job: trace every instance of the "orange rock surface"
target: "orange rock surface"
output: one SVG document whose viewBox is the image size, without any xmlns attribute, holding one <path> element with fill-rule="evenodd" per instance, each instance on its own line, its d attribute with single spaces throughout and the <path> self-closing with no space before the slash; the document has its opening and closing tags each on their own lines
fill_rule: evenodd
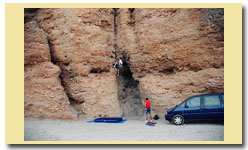
<svg viewBox="0 0 248 150">
<path fill-rule="evenodd" d="M 115 9 L 110 8 L 102 9 L 50 9 L 26 10 L 25 27 L 25 115 L 37 117 L 44 113 L 30 109 L 38 107 L 38 104 L 29 105 L 27 102 L 31 100 L 38 103 L 44 101 L 49 102 L 63 99 L 63 104 L 56 113 L 57 117 L 53 113 L 58 104 L 50 107 L 45 104 L 47 115 L 50 111 L 54 118 L 75 118 L 75 114 L 91 118 L 104 116 L 109 117 L 143 115 L 143 102 L 146 97 L 151 98 L 152 112 L 163 115 L 165 111 L 181 102 L 190 96 L 208 93 L 224 93 L 224 9 L 164 9 L 127 8 Z M 118 57 L 123 59 L 123 68 L 119 77 L 115 76 L 116 70 L 111 66 Z M 43 89 L 45 85 L 53 87 L 45 92 L 50 96 L 44 96 Z"/>
</svg>

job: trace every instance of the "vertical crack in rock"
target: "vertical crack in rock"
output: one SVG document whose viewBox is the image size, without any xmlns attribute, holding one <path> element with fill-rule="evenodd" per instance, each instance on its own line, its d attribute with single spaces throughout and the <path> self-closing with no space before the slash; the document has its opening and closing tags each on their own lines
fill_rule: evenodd
<svg viewBox="0 0 248 150">
<path fill-rule="evenodd" d="M 60 66 L 56 64 L 56 61 L 53 55 L 53 51 L 51 50 L 51 43 L 49 37 L 47 36 L 48 45 L 49 45 L 49 52 L 50 52 L 50 56 L 51 56 L 51 61 L 54 65 L 58 66 L 59 68 Z M 60 69 L 61 70 L 61 68 Z M 62 83 L 61 84 L 62 84 Z M 63 85 L 62 86 L 63 86 Z"/>
<path fill-rule="evenodd" d="M 116 21 L 117 17 L 117 12 L 118 8 L 114 8 L 113 11 L 114 9 L 114 34 L 115 36 L 114 41 L 114 45 L 115 51 L 117 48 L 117 37 L 116 39 L 117 31 L 117 19 Z M 116 54 L 115 52 L 115 56 L 116 58 Z"/>
<path fill-rule="evenodd" d="M 49 44 L 49 50 L 51 58 L 51 61 L 52 63 L 60 68 L 61 72 L 59 76 L 61 83 L 61 84 L 64 89 L 64 91 L 66 95 L 67 96 L 71 106 L 78 112 L 78 116 L 80 115 L 79 110 L 80 109 L 77 109 L 76 105 L 79 104 L 84 103 L 82 102 L 78 102 L 73 98 L 69 95 L 66 89 L 66 88 L 63 78 L 63 70 L 57 62 L 57 61 L 53 54 L 52 47 L 52 43 L 51 43 L 49 38 L 47 35 L 48 46 Z"/>
<path fill-rule="evenodd" d="M 143 114 L 143 107 L 140 95 L 139 86 L 139 81 L 134 79 L 131 72 L 128 61 L 128 56 L 127 58 L 126 52 L 122 52 L 123 67 L 120 72 L 120 76 L 118 78 L 117 76 L 118 92 L 118 98 L 120 102 L 121 107 L 123 110 L 123 114 L 121 115 L 125 117 L 138 116 L 142 116 Z"/>
<path fill-rule="evenodd" d="M 123 63 L 123 67 L 120 71 L 120 76 L 117 77 L 118 95 L 118 99 L 120 103 L 121 108 L 123 111 L 122 117 L 131 117 L 142 116 L 143 114 L 143 106 L 140 95 L 139 86 L 139 82 L 138 80 L 134 80 L 133 75 L 133 74 L 130 69 L 129 57 L 128 56 L 126 51 L 121 49 L 118 47 L 117 36 L 118 32 L 117 31 L 118 24 L 117 20 L 118 14 L 118 9 L 114 8 L 114 27 L 115 37 L 114 42 L 115 42 L 114 46 L 115 50 L 114 52 L 115 56 L 115 59 L 122 58 Z M 130 13 L 130 21 L 133 26 L 134 24 L 132 23 L 135 23 L 133 18 L 132 13 L 135 9 L 129 9 Z"/>
<path fill-rule="evenodd" d="M 132 26 L 133 26 L 135 25 L 135 21 L 133 13 L 135 9 L 136 8 L 130 8 L 128 9 L 130 13 L 130 20 L 129 24 Z"/>
</svg>

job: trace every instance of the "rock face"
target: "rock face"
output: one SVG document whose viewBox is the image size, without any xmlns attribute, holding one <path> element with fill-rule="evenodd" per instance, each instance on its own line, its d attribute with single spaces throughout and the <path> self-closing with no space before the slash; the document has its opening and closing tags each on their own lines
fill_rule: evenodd
<svg viewBox="0 0 248 150">
<path fill-rule="evenodd" d="M 143 101 L 148 96 L 151 100 L 153 113 L 162 114 L 171 107 L 179 103 L 188 97 L 195 95 L 207 93 L 216 93 L 224 92 L 224 16 L 224 9 L 117 9 L 117 47 L 120 52 L 125 51 L 128 56 L 128 60 L 134 78 L 139 81 L 140 95 Z"/>
<path fill-rule="evenodd" d="M 114 46 L 114 24 L 113 9 L 39 9 L 36 18 L 42 29 L 48 33 L 54 62 L 62 68 L 62 75 L 61 75 L 64 87 L 74 106 L 79 112 L 81 114 L 91 118 L 103 116 L 112 117 L 116 117 L 121 116 L 122 112 L 120 106 L 117 95 L 117 84 L 115 76 L 115 71 L 112 67 Z"/>
<path fill-rule="evenodd" d="M 223 32 L 216 29 L 216 31 L 210 27 L 216 24 L 204 24 L 201 22 L 209 22 L 205 16 L 207 15 L 204 9 L 136 9 L 132 12 L 127 10 L 118 10 L 121 14 L 118 23 L 121 25 L 117 27 L 117 33 L 121 36 L 117 38 L 117 42 L 118 48 L 124 51 L 127 51 L 130 57 L 130 61 L 135 78 L 143 78 L 147 73 L 160 74 L 158 73 L 166 74 L 170 74 L 174 72 L 186 71 L 190 70 L 197 71 L 207 68 L 222 68 L 224 65 L 224 53 Z"/>
<path fill-rule="evenodd" d="M 35 29 L 43 34 L 28 34 L 35 31 L 30 31 L 25 29 L 25 94 L 33 97 L 33 99 L 42 95 L 39 88 L 31 89 L 26 87 L 36 84 L 37 80 L 30 81 L 32 77 L 39 79 L 43 79 L 47 76 L 51 79 L 57 80 L 52 83 L 54 87 L 59 86 L 58 90 L 51 90 L 54 102 L 65 89 L 64 95 L 69 97 L 65 100 L 68 104 L 70 100 L 70 105 L 63 105 L 71 109 L 71 105 L 76 109 L 78 114 L 91 118 L 99 117 L 140 116 L 144 115 L 144 98 L 149 97 L 151 101 L 152 113 L 163 115 L 165 111 L 189 97 L 195 95 L 207 93 L 219 93 L 224 92 L 224 9 L 161 9 L 124 8 L 120 9 L 29 9 L 25 10 L 25 17 L 26 26 L 33 20 L 37 21 L 41 29 L 47 33 L 48 39 L 48 45 L 45 34 L 37 27 Z M 116 71 L 112 66 L 116 58 L 122 57 L 123 63 L 123 68 L 119 77 L 115 76 Z M 35 101 L 46 101 L 52 97 L 39 99 Z M 40 80 L 39 85 L 44 84 L 49 81 Z M 31 66 L 39 69 L 30 69 Z M 58 66 L 53 65 L 51 61 Z M 54 110 L 51 106 L 51 111 Z"/>
<path fill-rule="evenodd" d="M 55 118 L 62 119 L 77 119 L 77 113 L 72 107 L 69 102 L 68 98 L 63 89 L 59 76 L 61 72 L 59 67 L 51 63 L 51 59 L 50 54 L 49 47 L 46 35 L 44 31 L 39 28 L 36 22 L 32 21 L 25 24 L 24 33 L 24 38 L 25 42 L 24 47 L 25 64 L 24 77 L 24 110 L 24 116 L 27 117 Z"/>
</svg>

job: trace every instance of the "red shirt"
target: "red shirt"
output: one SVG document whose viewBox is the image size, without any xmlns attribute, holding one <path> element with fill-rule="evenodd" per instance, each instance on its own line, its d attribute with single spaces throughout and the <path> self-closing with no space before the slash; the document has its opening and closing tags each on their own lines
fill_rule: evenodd
<svg viewBox="0 0 248 150">
<path fill-rule="evenodd" d="M 150 107 L 150 101 L 146 101 L 146 108 L 149 107 Z"/>
</svg>

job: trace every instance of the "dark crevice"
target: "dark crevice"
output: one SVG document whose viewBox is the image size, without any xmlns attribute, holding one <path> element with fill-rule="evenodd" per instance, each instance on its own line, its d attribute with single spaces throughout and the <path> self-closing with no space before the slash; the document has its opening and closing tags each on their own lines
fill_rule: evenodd
<svg viewBox="0 0 248 150">
<path fill-rule="evenodd" d="M 117 19 L 118 17 L 118 8 L 114 8 L 114 32 L 115 36 L 114 41 L 114 48 L 115 50 L 111 52 L 114 54 L 114 59 L 116 60 L 119 58 L 121 58 L 123 62 L 123 66 L 120 70 L 120 76 L 116 77 L 118 89 L 118 99 L 120 103 L 121 108 L 123 111 L 122 117 L 131 117 L 142 116 L 144 112 L 143 111 L 143 106 L 140 95 L 139 86 L 139 82 L 138 80 L 134 80 L 132 71 L 131 71 L 129 62 L 130 58 L 127 54 L 125 50 L 121 50 L 118 46 L 117 39 L 118 29 L 117 31 L 118 23 Z M 134 19 L 133 13 L 135 9 L 130 8 L 132 9 L 129 9 L 130 13 L 130 21 L 132 25 L 135 24 Z"/>
<path fill-rule="evenodd" d="M 40 8 L 24 8 L 24 12 L 34 13 Z"/>
<path fill-rule="evenodd" d="M 158 73 L 162 73 L 167 75 L 174 74 L 183 70 L 190 71 L 188 70 L 195 72 L 201 71 L 202 69 L 200 66 L 196 65 L 191 65 L 189 64 L 187 65 L 183 68 L 180 69 L 175 66 L 168 67 L 158 71 L 160 72 Z M 215 68 L 219 68 L 222 67 L 216 64 L 214 64 L 213 67 Z"/>
<path fill-rule="evenodd" d="M 187 64 L 187 68 L 190 70 L 194 72 L 198 72 L 198 71 L 202 70 L 200 66 L 195 64 Z"/>
<path fill-rule="evenodd" d="M 136 8 L 129 8 L 128 11 L 129 9 L 130 13 L 133 13 L 135 9 Z"/>
<path fill-rule="evenodd" d="M 64 81 L 63 69 L 59 68 L 61 69 L 61 72 L 59 76 L 61 83 L 62 87 L 63 86 L 65 94 L 66 94 L 70 103 L 70 104 L 75 103 L 79 103 L 71 96 L 70 95 L 67 91 L 65 82 Z"/>
<path fill-rule="evenodd" d="M 51 61 L 53 64 L 58 66 L 56 62 L 57 62 L 54 57 L 52 49 L 52 45 L 50 41 L 49 37 L 47 37 L 48 45 L 49 45 L 49 49 L 50 53 Z"/>
<path fill-rule="evenodd" d="M 81 115 L 85 115 L 85 114 L 81 108 L 81 104 L 85 103 L 83 102 L 79 102 L 74 99 L 70 98 L 69 97 L 70 104 L 78 113 L 78 117 Z"/>
<path fill-rule="evenodd" d="M 117 12 L 118 8 L 113 8 L 114 12 L 114 32 L 115 36 L 117 33 L 117 19 L 116 21 L 117 16 Z"/>
<path fill-rule="evenodd" d="M 78 102 L 80 101 L 77 101 L 74 99 L 70 97 L 69 98 L 69 99 L 71 103 L 72 105 L 72 103 L 75 104 L 83 104 L 84 102 L 85 101 Z"/>
<path fill-rule="evenodd" d="M 69 63 L 63 63 L 63 65 L 68 66 L 71 64 Z"/>
<path fill-rule="evenodd" d="M 123 67 L 120 71 L 120 75 L 121 76 L 117 77 L 118 91 L 118 99 L 120 102 L 121 107 L 123 111 L 122 117 L 129 117 L 142 116 L 143 114 L 143 107 L 140 95 L 139 86 L 139 82 L 138 80 L 134 80 L 133 75 L 130 69 L 129 64 L 129 56 L 128 58 L 125 52 L 122 52 Z"/>
<path fill-rule="evenodd" d="M 117 17 L 117 12 L 118 8 L 113 8 L 114 12 L 114 36 L 115 34 L 114 43 L 114 49 L 117 49 L 117 41 L 116 37 L 117 33 L 117 19 L 116 21 Z M 116 58 L 116 53 L 115 56 Z"/>
<path fill-rule="evenodd" d="M 33 20 L 33 19 L 36 14 L 36 11 L 40 8 L 24 8 L 24 24 Z"/>
<path fill-rule="evenodd" d="M 98 68 L 92 68 L 90 72 L 90 73 L 94 73 L 97 74 L 98 73 L 109 72 L 109 71 L 104 69 Z"/>
<path fill-rule="evenodd" d="M 203 69 L 196 67 L 191 67 L 190 70 L 194 72 L 197 72 Z"/>
<path fill-rule="evenodd" d="M 129 25 L 134 26 L 135 25 L 135 21 L 133 13 L 135 9 L 136 8 L 130 8 L 128 9 L 130 13 L 130 18 Z"/>
<path fill-rule="evenodd" d="M 175 73 L 176 69 L 175 67 L 169 67 L 164 69 L 158 72 L 166 74 L 171 74 Z"/>
<path fill-rule="evenodd" d="M 75 106 L 75 104 L 76 104 L 80 103 L 78 102 L 73 98 L 72 98 L 68 92 L 67 92 L 65 83 L 63 79 L 64 73 L 64 72 L 68 72 L 67 71 L 62 69 L 62 68 L 55 57 L 54 56 L 52 48 L 52 43 L 51 43 L 49 38 L 47 35 L 47 39 L 49 47 L 49 48 L 51 59 L 51 61 L 52 63 L 60 68 L 61 72 L 59 76 L 61 83 L 61 84 L 64 89 L 64 91 L 66 95 L 67 96 L 71 106 L 76 110 L 78 111 Z M 69 64 L 70 63 L 65 63 L 62 65 L 68 66 Z"/>
</svg>

